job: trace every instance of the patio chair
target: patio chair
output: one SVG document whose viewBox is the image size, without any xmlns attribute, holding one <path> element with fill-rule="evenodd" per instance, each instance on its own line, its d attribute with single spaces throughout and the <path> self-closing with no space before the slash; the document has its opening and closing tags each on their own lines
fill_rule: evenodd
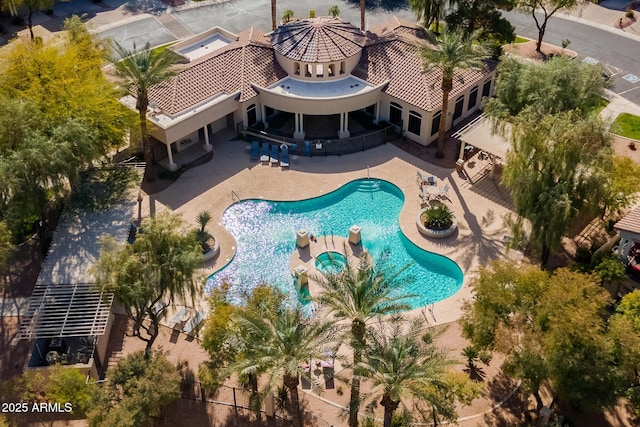
<svg viewBox="0 0 640 427">
<path fill-rule="evenodd" d="M 440 190 L 437 197 L 442 199 L 443 198 L 450 200 L 447 195 L 448 192 L 450 188 L 450 184 L 446 184 L 443 189 Z"/>
<path fill-rule="evenodd" d="M 205 319 L 206 315 L 205 311 L 201 309 L 197 312 L 195 316 L 188 321 L 184 326 L 182 330 L 186 335 L 192 336 L 197 335 L 201 325 Z"/>
<path fill-rule="evenodd" d="M 269 144 L 267 143 L 263 143 L 261 147 L 261 151 L 260 160 L 262 162 L 269 162 L 270 157 L 269 156 Z"/>
<path fill-rule="evenodd" d="M 277 144 L 273 144 L 272 146 L 271 144 L 271 149 L 270 162 L 272 165 L 275 164 L 277 165 L 279 162 L 279 148 Z"/>
<path fill-rule="evenodd" d="M 260 149 L 259 142 L 257 141 L 252 141 L 252 143 L 250 151 L 250 160 L 258 160 L 259 158 L 259 153 Z"/>
<path fill-rule="evenodd" d="M 285 144 L 284 143 L 281 147 L 280 166 L 283 168 L 288 168 L 289 166 L 289 147 Z"/>
<path fill-rule="evenodd" d="M 183 320 L 187 313 L 187 309 L 183 306 L 175 315 L 170 322 L 174 328 L 178 326 L 176 325 L 180 325 L 183 321 Z"/>
<path fill-rule="evenodd" d="M 419 169 L 417 169 L 416 172 L 416 179 L 419 185 L 424 185 L 422 184 L 427 183 L 429 185 L 436 185 L 436 178 L 432 175 L 423 175 Z"/>
</svg>

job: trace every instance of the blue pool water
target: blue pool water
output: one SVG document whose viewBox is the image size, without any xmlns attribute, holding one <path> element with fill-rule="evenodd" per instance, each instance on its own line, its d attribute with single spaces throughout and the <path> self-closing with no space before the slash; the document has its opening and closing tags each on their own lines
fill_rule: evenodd
<svg viewBox="0 0 640 427">
<path fill-rule="evenodd" d="M 324 237 L 333 235 L 347 237 L 349 228 L 357 223 L 362 229 L 363 246 L 375 256 L 388 248 L 394 264 L 398 268 L 412 264 L 403 274 L 413 280 L 402 290 L 414 295 L 409 302 L 413 309 L 445 299 L 458 291 L 462 284 L 463 274 L 457 264 L 445 257 L 422 250 L 407 239 L 400 230 L 398 219 L 404 200 L 403 193 L 394 185 L 386 181 L 365 179 L 352 181 L 335 191 L 320 197 L 298 201 L 277 202 L 261 200 L 247 200 L 231 205 L 223 215 L 223 224 L 236 239 L 237 251 L 233 260 L 222 270 L 210 276 L 205 289 L 209 290 L 225 280 L 233 285 L 232 289 L 238 301 L 260 283 L 273 284 L 286 293 L 293 303 L 298 296 L 290 269 L 290 257 L 295 249 L 296 231 L 303 228 L 316 236 L 319 243 L 324 243 Z M 332 249 L 331 238 L 327 237 L 328 246 Z"/>
<path fill-rule="evenodd" d="M 341 253 L 332 251 L 328 251 L 317 255 L 315 263 L 316 269 L 323 273 L 337 273 L 341 271 L 345 268 L 347 264 L 347 260 L 345 256 Z"/>
</svg>

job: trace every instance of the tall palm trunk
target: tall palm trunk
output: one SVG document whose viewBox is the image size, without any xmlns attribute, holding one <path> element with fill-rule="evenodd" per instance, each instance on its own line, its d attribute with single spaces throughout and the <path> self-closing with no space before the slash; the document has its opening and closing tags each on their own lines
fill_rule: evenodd
<svg viewBox="0 0 640 427">
<path fill-rule="evenodd" d="M 382 398 L 380 403 L 384 407 L 384 411 L 383 426 L 386 427 L 391 427 L 392 418 L 394 411 L 399 407 L 399 402 L 393 401 L 387 393 L 385 393 Z"/>
<path fill-rule="evenodd" d="M 289 390 L 291 407 L 292 417 L 292 427 L 303 427 L 301 414 L 300 409 L 300 404 L 297 385 L 298 386 L 299 381 L 297 376 L 285 375 L 283 379 L 284 386 Z"/>
<path fill-rule="evenodd" d="M 360 364 L 362 361 L 362 352 L 365 345 L 365 336 L 366 328 L 365 324 L 359 321 L 352 322 L 353 352 L 353 363 L 352 382 L 349 406 L 349 419 L 348 421 L 349 427 L 358 427 L 358 413 L 360 402 L 360 382 L 358 369 Z"/>
<path fill-rule="evenodd" d="M 144 154 L 145 166 L 145 179 L 152 182 L 153 174 L 152 168 L 153 164 L 153 153 L 149 138 L 147 123 L 147 118 L 146 114 L 149 103 L 148 98 L 146 93 L 138 93 L 136 108 L 139 112 L 139 116 L 141 135 Z"/>
<path fill-rule="evenodd" d="M 257 421 L 261 421 L 261 402 L 260 395 L 258 391 L 258 376 L 253 374 L 249 374 L 247 382 L 251 393 L 249 398 L 250 404 L 250 409 L 255 413 Z"/>
<path fill-rule="evenodd" d="M 452 79 L 443 78 L 442 84 L 441 88 L 443 93 L 442 100 L 442 106 L 440 122 L 439 127 L 439 134 L 437 146 L 436 158 L 444 158 L 444 151 L 443 153 L 446 129 L 449 95 L 453 85 Z"/>
<path fill-rule="evenodd" d="M 272 30 L 274 30 L 277 28 L 276 15 L 276 0 L 271 0 L 271 5 L 272 25 Z"/>
<path fill-rule="evenodd" d="M 366 0 L 360 0 L 360 4 L 361 22 L 361 30 L 364 31 L 365 31 L 365 14 L 366 4 Z"/>
</svg>

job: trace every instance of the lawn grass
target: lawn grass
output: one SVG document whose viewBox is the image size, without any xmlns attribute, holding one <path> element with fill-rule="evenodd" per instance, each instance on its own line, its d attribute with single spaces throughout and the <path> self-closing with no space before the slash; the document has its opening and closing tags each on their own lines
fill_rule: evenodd
<svg viewBox="0 0 640 427">
<path fill-rule="evenodd" d="M 530 39 L 525 38 L 518 36 L 516 36 L 514 43 L 525 43 L 530 41 Z"/>
<path fill-rule="evenodd" d="M 621 136 L 633 139 L 640 140 L 640 117 L 632 114 L 626 113 L 621 113 L 616 119 L 613 123 L 611 127 L 611 132 Z"/>
<path fill-rule="evenodd" d="M 177 43 L 177 41 L 173 41 L 173 42 L 168 43 L 157 47 L 153 49 L 158 54 L 160 54 L 168 49 L 168 48 Z"/>
</svg>

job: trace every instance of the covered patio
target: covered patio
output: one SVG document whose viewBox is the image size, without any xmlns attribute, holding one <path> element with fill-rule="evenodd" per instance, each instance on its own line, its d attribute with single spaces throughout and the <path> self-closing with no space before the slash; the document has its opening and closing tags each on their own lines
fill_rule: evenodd
<svg viewBox="0 0 640 427">
<path fill-rule="evenodd" d="M 621 237 L 617 252 L 618 257 L 627 267 L 628 271 L 635 280 L 640 282 L 640 206 L 637 206 L 631 211 L 621 220 L 615 224 L 614 228 L 619 232 Z"/>
<path fill-rule="evenodd" d="M 508 125 L 505 129 L 505 135 L 494 132 L 493 127 L 488 118 L 483 115 L 480 115 L 451 136 L 460 139 L 461 143 L 457 165 L 461 168 L 468 159 L 474 155 L 478 155 L 481 159 L 487 155 L 491 163 L 490 176 L 494 177 L 496 166 L 499 160 L 504 161 L 511 147 L 509 140 L 511 131 Z"/>
</svg>

